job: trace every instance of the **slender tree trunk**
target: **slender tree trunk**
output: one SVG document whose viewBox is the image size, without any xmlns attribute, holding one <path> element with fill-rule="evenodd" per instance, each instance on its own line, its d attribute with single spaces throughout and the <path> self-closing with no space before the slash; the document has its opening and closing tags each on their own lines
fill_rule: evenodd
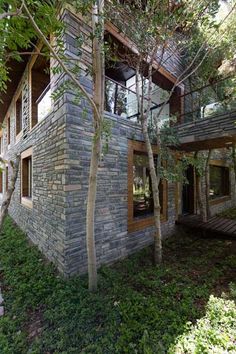
<svg viewBox="0 0 236 354">
<path fill-rule="evenodd" d="M 15 162 L 11 161 L 10 160 L 10 164 L 12 168 L 12 173 L 9 185 L 8 190 L 5 195 L 1 206 L 0 219 L 0 231 L 2 228 L 4 219 L 8 212 L 8 210 L 15 187 L 16 182 L 18 174 L 19 168 L 20 156 L 16 156 Z"/>
<path fill-rule="evenodd" d="M 91 154 L 89 178 L 86 221 L 86 240 L 87 244 L 88 266 L 89 290 L 93 292 L 97 290 L 97 272 L 96 251 L 94 229 L 95 210 L 97 186 L 97 177 L 101 151 L 101 140 L 103 119 L 104 105 L 105 80 L 104 71 L 104 64 L 103 43 L 104 29 L 103 14 L 104 0 L 97 0 L 92 9 L 92 23 L 94 36 L 93 43 L 93 58 L 94 80 L 94 101 L 100 116 L 97 116 L 96 111 L 94 111 L 94 137 L 92 143 L 92 150 Z"/>
<path fill-rule="evenodd" d="M 86 230 L 87 249 L 88 263 L 89 289 L 89 290 L 93 292 L 97 290 L 97 272 L 96 251 L 94 230 L 95 208 L 96 201 L 97 183 L 97 178 L 99 162 L 100 157 L 101 141 L 100 134 L 93 140 L 90 164 L 89 182 L 87 204 Z"/>
<path fill-rule="evenodd" d="M 155 165 L 152 147 L 148 131 L 148 119 L 150 111 L 151 104 L 152 82 L 152 60 L 149 64 L 148 77 L 148 83 L 147 106 L 144 105 L 144 92 L 145 90 L 143 77 L 142 80 L 142 94 L 140 94 L 139 80 L 140 80 L 139 73 L 140 75 L 140 65 L 142 62 L 142 58 L 139 58 L 136 68 L 136 92 L 138 104 L 138 112 L 140 113 L 142 129 L 143 134 L 147 150 L 148 159 L 151 179 L 153 197 L 154 207 L 154 221 L 155 225 L 154 244 L 154 264 L 156 265 L 161 264 L 162 260 L 162 244 L 161 221 L 161 215 L 160 213 L 161 209 L 159 195 L 159 185 L 160 179 L 158 173 L 158 165 L 155 169 Z M 161 162 L 160 157 L 158 160 L 158 164 L 162 163 Z M 159 136 L 157 138 L 159 144 Z"/>
<path fill-rule="evenodd" d="M 206 212 L 207 218 L 208 220 L 211 216 L 210 206 L 209 202 L 210 188 L 210 169 L 209 164 L 212 152 L 212 151 L 213 150 L 209 149 L 207 158 L 205 168 L 205 190 L 206 208 Z"/>
<path fill-rule="evenodd" d="M 201 218 L 202 216 L 202 221 L 205 222 L 207 221 L 207 217 L 206 208 L 204 206 L 203 197 L 202 199 L 203 192 L 202 194 L 201 180 L 201 176 L 197 175 L 196 178 L 196 183 L 197 195 L 197 199 L 199 207 Z"/>
<path fill-rule="evenodd" d="M 154 245 L 154 264 L 156 265 L 161 263 L 162 261 L 162 243 L 161 222 L 161 212 L 160 214 L 161 209 L 159 195 L 159 184 L 160 178 L 157 177 L 157 172 L 156 172 L 154 160 L 152 148 L 150 140 L 148 133 L 147 124 L 147 119 L 146 117 L 143 121 L 142 128 L 145 141 L 146 145 L 149 163 L 150 175 L 151 177 L 152 187 L 154 206 L 154 220 L 155 224 Z"/>
<path fill-rule="evenodd" d="M 201 176 L 197 170 L 196 173 L 196 187 L 197 201 L 202 219 L 203 222 L 206 222 L 207 220 L 206 208 L 204 207 L 203 196 L 201 182 Z M 199 158 L 198 157 L 198 153 L 200 152 L 196 152 L 195 155 L 195 159 Z"/>
</svg>

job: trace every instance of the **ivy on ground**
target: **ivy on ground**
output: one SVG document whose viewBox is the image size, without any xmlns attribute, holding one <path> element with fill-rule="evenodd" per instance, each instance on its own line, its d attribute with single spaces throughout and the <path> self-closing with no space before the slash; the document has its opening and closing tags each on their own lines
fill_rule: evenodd
<svg viewBox="0 0 236 354">
<path fill-rule="evenodd" d="M 150 247 L 131 257 L 118 263 L 112 267 L 101 267 L 99 274 L 99 290 L 95 295 L 87 292 L 87 277 L 76 276 L 70 279 L 65 279 L 59 275 L 54 267 L 46 261 L 36 247 L 29 244 L 24 233 L 7 217 L 3 230 L 0 235 L 0 286 L 4 297 L 5 315 L 0 318 L 0 354 L 38 353 L 84 353 L 88 354 L 139 353 L 151 354 L 174 353 L 210 353 L 209 348 L 218 348 L 220 353 L 226 350 L 236 351 L 236 346 L 232 339 L 236 335 L 235 322 L 231 317 L 235 312 L 235 303 L 227 298 L 232 297 L 236 298 L 236 287 L 230 283 L 235 280 L 236 260 L 236 241 L 229 241 L 213 239 L 203 239 L 196 235 L 189 235 L 182 232 L 172 239 L 166 242 L 164 248 L 164 264 L 160 267 L 154 267 L 150 261 Z"/>
</svg>

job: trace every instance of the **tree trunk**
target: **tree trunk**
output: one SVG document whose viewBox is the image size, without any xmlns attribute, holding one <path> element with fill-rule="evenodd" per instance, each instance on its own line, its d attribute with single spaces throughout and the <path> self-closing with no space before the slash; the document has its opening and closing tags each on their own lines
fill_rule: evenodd
<svg viewBox="0 0 236 354">
<path fill-rule="evenodd" d="M 87 204 L 86 230 L 87 249 L 88 263 L 89 290 L 93 292 L 97 290 L 97 274 L 96 251 L 94 230 L 95 206 L 96 200 L 97 185 L 97 181 L 98 165 L 99 165 L 101 140 L 99 135 L 93 140 L 90 164 L 89 182 Z"/>
<path fill-rule="evenodd" d="M 142 128 L 147 150 L 149 164 L 152 187 L 154 206 L 154 220 L 155 224 L 154 245 L 154 264 L 156 265 L 161 264 L 162 260 L 162 243 L 161 222 L 161 212 L 160 214 L 161 209 L 159 195 L 159 184 L 160 178 L 158 178 L 157 173 L 155 167 L 154 158 L 151 144 L 150 139 L 148 134 L 147 123 L 147 118 L 145 117 L 142 121 Z"/>
<path fill-rule="evenodd" d="M 96 251 L 94 229 L 95 210 L 97 186 L 97 179 L 98 169 L 101 151 L 101 141 L 103 120 L 104 104 L 105 81 L 104 70 L 104 58 L 103 49 L 104 27 L 103 16 L 104 0 L 97 0 L 92 9 L 92 24 L 94 36 L 93 41 L 93 58 L 94 80 L 94 101 L 96 105 L 99 117 L 94 109 L 94 135 L 92 143 L 92 148 L 90 165 L 87 205 L 86 222 L 86 240 L 87 246 L 88 266 L 89 290 L 93 292 L 97 290 L 97 274 Z"/>
<path fill-rule="evenodd" d="M 201 176 L 197 170 L 196 173 L 196 187 L 197 201 L 202 219 L 203 222 L 206 222 L 207 220 L 206 208 L 204 207 L 203 196 L 201 184 Z M 197 159 L 198 155 L 199 152 L 196 152 L 194 158 Z"/>
<path fill-rule="evenodd" d="M 16 156 L 15 162 L 11 161 L 10 162 L 12 169 L 13 170 L 9 185 L 8 190 L 5 195 L 1 206 L 0 219 L 0 230 L 2 230 L 3 223 L 4 219 L 7 214 L 8 210 L 15 187 L 16 182 L 18 174 L 19 169 L 20 157 L 21 156 Z"/>
<path fill-rule="evenodd" d="M 209 204 L 210 186 L 210 171 L 209 164 L 212 152 L 212 151 L 213 150 L 209 149 L 207 158 L 205 168 L 205 190 L 206 208 L 206 212 L 207 218 L 208 220 L 211 216 L 210 206 Z"/>
</svg>

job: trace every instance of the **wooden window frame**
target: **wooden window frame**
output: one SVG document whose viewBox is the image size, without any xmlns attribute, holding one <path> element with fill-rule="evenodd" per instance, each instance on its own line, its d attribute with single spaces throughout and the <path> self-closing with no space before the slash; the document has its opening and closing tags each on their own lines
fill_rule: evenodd
<svg viewBox="0 0 236 354">
<path fill-rule="evenodd" d="M 32 166 L 31 168 L 33 172 L 33 148 L 31 147 L 21 153 L 21 204 L 31 209 L 33 208 L 33 173 L 31 172 L 32 173 L 31 178 L 31 197 L 24 197 L 23 194 L 23 160 L 30 157 Z"/>
<path fill-rule="evenodd" d="M 40 41 L 37 45 L 37 49 L 32 56 L 28 67 L 28 72 L 29 92 L 29 98 L 30 96 L 29 105 L 29 129 L 30 131 L 36 127 L 41 121 L 38 120 L 38 115 L 37 118 L 37 122 L 34 123 L 34 121 L 35 117 L 34 117 L 32 112 L 33 104 L 32 96 L 33 84 L 33 74 L 32 72 L 35 64 L 39 56 L 39 53 L 37 56 L 37 53 L 39 50 L 40 52 L 43 47 L 44 46 L 42 41 Z M 49 65 L 50 67 L 51 70 L 51 61 Z M 51 76 L 50 78 L 50 85 L 51 83 Z M 44 120 L 44 119 L 45 118 L 41 119 Z"/>
<path fill-rule="evenodd" d="M 144 142 L 136 141 L 132 140 L 128 140 L 128 232 L 132 232 L 140 230 L 154 225 L 154 216 L 148 216 L 138 219 L 134 218 L 133 213 L 133 162 L 134 152 L 147 153 L 146 146 Z M 164 222 L 168 220 L 168 188 L 167 181 L 165 180 L 161 183 L 163 183 L 163 211 L 161 215 L 161 221 Z M 158 154 L 157 146 L 152 146 L 153 152 L 154 154 Z"/>
<path fill-rule="evenodd" d="M 0 157 L 3 153 L 3 140 L 2 131 L 0 131 Z"/>
<path fill-rule="evenodd" d="M 23 115 L 22 104 L 23 96 L 22 87 L 19 92 L 16 96 L 14 103 L 15 111 L 15 130 L 16 142 L 20 140 L 19 139 L 22 137 L 23 127 Z M 21 95 L 21 129 L 17 135 L 17 102 L 19 99 Z"/>
<path fill-rule="evenodd" d="M 229 169 L 229 193 L 230 194 L 219 197 L 218 197 L 214 199 L 209 199 L 210 206 L 211 205 L 215 205 L 226 202 L 227 201 L 231 200 L 231 180 L 230 171 L 230 167 L 228 163 L 222 160 L 210 160 L 209 166 L 225 167 Z"/>
<path fill-rule="evenodd" d="M 8 178 L 9 180 L 9 169 L 7 164 L 5 167 L 5 193 L 9 192 L 8 191 L 9 185 Z"/>
<path fill-rule="evenodd" d="M 11 118 L 9 115 L 7 118 L 7 145 L 10 146 L 11 144 Z"/>
</svg>

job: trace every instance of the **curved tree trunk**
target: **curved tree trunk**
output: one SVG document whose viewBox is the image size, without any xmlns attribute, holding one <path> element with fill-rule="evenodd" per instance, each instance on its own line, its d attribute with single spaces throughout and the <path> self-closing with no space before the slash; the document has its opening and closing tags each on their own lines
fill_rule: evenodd
<svg viewBox="0 0 236 354">
<path fill-rule="evenodd" d="M 10 160 L 10 164 L 13 170 L 9 185 L 8 190 L 5 195 L 1 206 L 0 219 L 0 230 L 2 229 L 4 218 L 6 217 L 13 193 L 15 189 L 15 186 L 18 174 L 19 169 L 20 157 L 21 156 L 16 156 L 15 162 L 11 161 Z"/>
</svg>

